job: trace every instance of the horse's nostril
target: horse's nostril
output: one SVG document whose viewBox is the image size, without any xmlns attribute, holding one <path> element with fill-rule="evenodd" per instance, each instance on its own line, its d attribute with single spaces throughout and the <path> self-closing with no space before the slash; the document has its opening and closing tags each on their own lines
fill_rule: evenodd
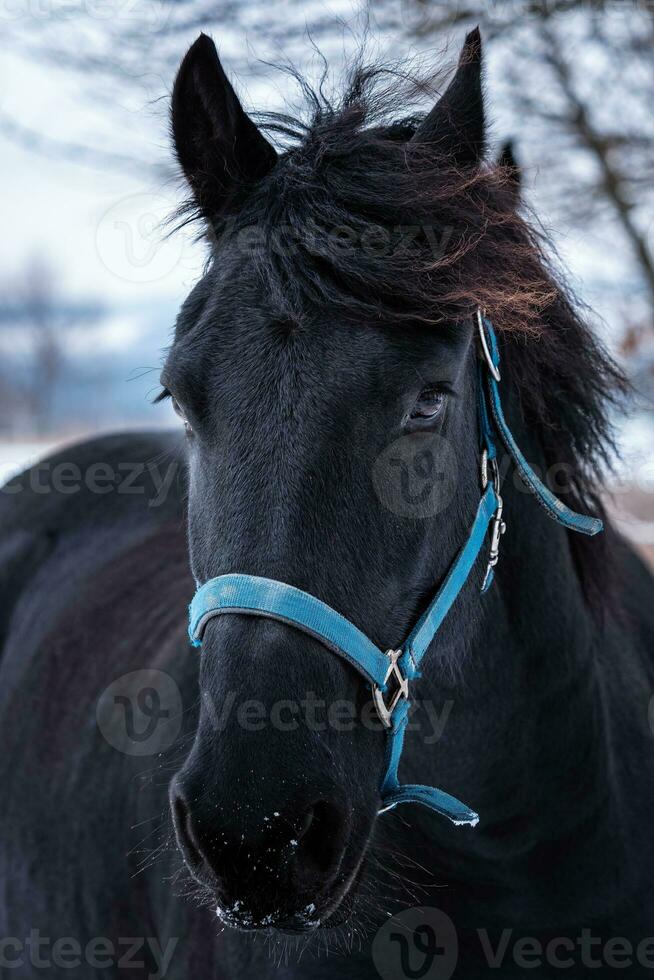
<svg viewBox="0 0 654 980">
<path fill-rule="evenodd" d="M 306 812 L 299 827 L 297 835 L 299 841 L 303 838 L 309 830 L 314 820 L 315 811 L 314 807 L 310 807 Z"/>
<path fill-rule="evenodd" d="M 194 833 L 190 814 L 185 800 L 179 790 L 174 790 L 172 798 L 172 808 L 175 831 L 186 860 L 191 866 L 196 867 L 202 863 L 203 855 Z"/>
<path fill-rule="evenodd" d="M 345 819 L 336 806 L 326 801 L 319 801 L 305 812 L 298 830 L 298 846 L 296 854 L 300 868 L 303 872 L 324 874 L 336 872 L 345 846 Z"/>
</svg>

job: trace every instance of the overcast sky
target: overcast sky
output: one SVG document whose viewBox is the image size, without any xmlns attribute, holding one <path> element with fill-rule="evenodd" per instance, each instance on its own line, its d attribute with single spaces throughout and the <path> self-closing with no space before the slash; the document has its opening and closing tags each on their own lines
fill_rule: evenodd
<svg viewBox="0 0 654 980">
<path fill-rule="evenodd" d="M 120 307 L 145 304 L 152 298 L 180 301 L 200 273 L 204 252 L 189 233 L 179 233 L 167 241 L 162 223 L 179 199 L 180 185 L 172 178 L 157 180 L 145 170 L 142 176 L 123 171 L 97 168 L 28 150 L 0 133 L 0 157 L 2 170 L 4 233 L 0 238 L 0 280 L 6 283 L 19 276 L 32 255 L 41 255 L 52 265 L 62 293 L 103 299 Z M 172 79 L 150 78 L 139 101 L 116 113 L 114 123 L 106 112 L 93 112 L 93 101 L 80 91 L 81 77 L 13 55 L 3 54 L 0 70 L 1 112 L 28 129 L 47 138 L 97 145 L 105 151 L 142 154 L 147 159 L 167 160 L 167 96 Z M 630 296 L 630 287 L 624 288 L 629 266 L 615 250 L 600 225 L 595 232 L 572 232 L 560 217 L 554 230 L 559 248 L 583 297 L 611 321 L 613 305 Z M 501 90 L 502 65 L 490 59 L 488 67 L 488 90 L 492 135 L 497 143 L 510 134 L 510 122 L 502 112 Z M 279 103 L 278 91 L 240 79 L 239 90 L 252 102 Z M 528 161 L 525 182 L 528 191 L 538 184 L 538 161 Z M 229 45 L 217 39 L 229 71 Z M 186 45 L 180 40 L 180 59 Z"/>
</svg>

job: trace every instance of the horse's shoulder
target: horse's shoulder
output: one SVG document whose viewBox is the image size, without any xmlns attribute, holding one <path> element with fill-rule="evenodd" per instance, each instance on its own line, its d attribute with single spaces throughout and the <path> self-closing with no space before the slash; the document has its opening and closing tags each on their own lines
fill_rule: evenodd
<svg viewBox="0 0 654 980">
<path fill-rule="evenodd" d="M 91 574 L 93 570 L 165 525 L 182 526 L 185 473 L 181 437 L 176 433 L 155 431 L 111 434 L 68 446 L 41 460 L 11 479 L 0 491 L 0 648 L 14 608 L 29 584 L 40 572 L 63 577 L 71 583 L 81 575 Z"/>
<path fill-rule="evenodd" d="M 42 459 L 11 479 L 0 491 L 0 535 L 21 528 L 71 527 L 97 517 L 105 521 L 131 515 L 136 511 L 151 512 L 150 517 L 168 519 L 180 508 L 180 488 L 184 481 L 184 467 L 181 439 L 177 433 L 152 431 L 109 434 L 67 446 Z"/>
</svg>

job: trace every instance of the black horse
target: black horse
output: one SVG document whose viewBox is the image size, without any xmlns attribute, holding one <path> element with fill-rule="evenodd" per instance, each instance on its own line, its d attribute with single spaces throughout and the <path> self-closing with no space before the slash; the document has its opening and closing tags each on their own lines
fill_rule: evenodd
<svg viewBox="0 0 654 980">
<path fill-rule="evenodd" d="M 485 307 L 499 334 L 506 413 L 523 452 L 574 509 L 598 512 L 598 472 L 610 444 L 609 416 L 620 376 L 544 259 L 537 235 L 519 213 L 516 168 L 486 162 L 479 33 L 470 34 L 452 82 L 427 117 L 396 118 L 405 82 L 380 70 L 358 69 L 338 106 L 315 94 L 309 124 L 278 116 L 266 122 L 288 145 L 280 155 L 242 108 L 206 36 L 187 53 L 174 86 L 172 120 L 175 148 L 211 243 L 211 263 L 182 308 L 161 382 L 185 422 L 186 436 L 141 434 L 103 438 L 66 451 L 12 481 L 0 497 L 0 716 L 2 776 L 0 947 L 4 976 L 231 978 L 258 977 L 511 977 L 614 972 L 645 977 L 654 966 L 653 738 L 648 715 L 654 672 L 654 607 L 651 576 L 610 527 L 601 538 L 579 540 L 551 521 L 501 458 L 507 531 L 493 588 L 480 595 L 486 562 L 482 556 L 426 657 L 402 766 L 406 779 L 442 786 L 481 813 L 478 827 L 457 827 L 428 811 L 409 805 L 378 816 L 385 741 L 360 676 L 318 641 L 281 622 L 233 614 L 209 622 L 200 654 L 187 644 L 186 607 L 196 583 L 232 570 L 267 576 L 307 590 L 335 607 L 385 649 L 401 642 L 437 588 L 468 532 L 480 495 L 476 310 Z"/>
</svg>

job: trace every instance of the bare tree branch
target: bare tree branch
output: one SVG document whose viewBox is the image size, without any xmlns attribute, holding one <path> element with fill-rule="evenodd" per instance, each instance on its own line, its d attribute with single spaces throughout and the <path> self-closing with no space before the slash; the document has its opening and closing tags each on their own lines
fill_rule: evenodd
<svg viewBox="0 0 654 980">
<path fill-rule="evenodd" d="M 654 260 L 645 238 L 640 232 L 634 219 L 634 206 L 628 201 L 625 190 L 625 180 L 611 154 L 609 141 L 594 125 L 588 108 L 575 89 L 568 64 L 563 55 L 557 39 L 549 25 L 543 23 L 541 31 L 547 45 L 547 59 L 553 70 L 564 94 L 570 111 L 570 123 L 577 131 L 581 140 L 596 162 L 602 176 L 602 187 L 607 199 L 611 202 L 622 227 L 633 248 L 643 276 L 649 290 L 652 304 L 654 309 Z"/>
</svg>

